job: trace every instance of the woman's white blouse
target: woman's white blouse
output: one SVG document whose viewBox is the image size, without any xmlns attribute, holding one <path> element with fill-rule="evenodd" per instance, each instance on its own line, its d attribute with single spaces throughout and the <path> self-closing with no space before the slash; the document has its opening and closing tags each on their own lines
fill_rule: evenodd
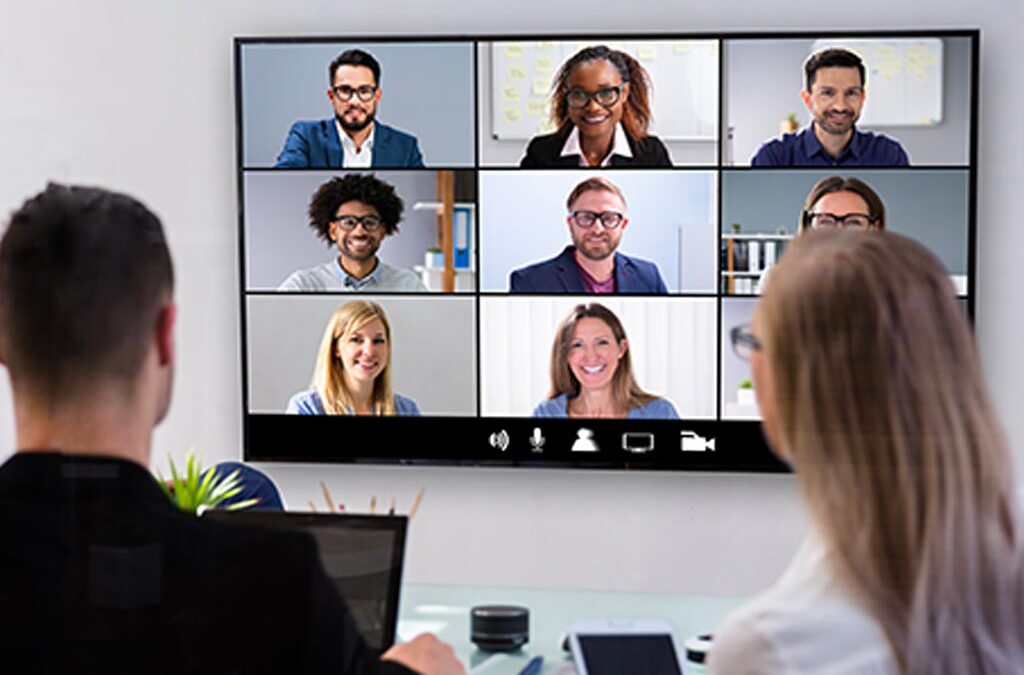
<svg viewBox="0 0 1024 675">
<path fill-rule="evenodd" d="M 842 586 L 826 551 L 815 537 L 808 537 L 785 572 L 773 586 L 728 617 L 715 633 L 708 659 L 708 672 L 713 675 L 898 675 L 898 669 L 883 631 L 870 614 L 856 604 Z"/>
</svg>

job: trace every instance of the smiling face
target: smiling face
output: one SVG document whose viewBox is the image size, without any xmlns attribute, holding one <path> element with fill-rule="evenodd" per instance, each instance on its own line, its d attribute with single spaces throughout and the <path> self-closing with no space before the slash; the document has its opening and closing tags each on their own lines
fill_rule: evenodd
<svg viewBox="0 0 1024 675">
<path fill-rule="evenodd" d="M 812 115 L 817 128 L 826 133 L 837 135 L 843 135 L 851 131 L 855 122 L 859 119 L 862 107 L 866 96 L 859 72 L 856 67 L 824 67 L 817 69 L 810 92 L 802 91 L 801 96 L 805 105 Z"/>
<path fill-rule="evenodd" d="M 388 365 L 390 348 L 384 323 L 378 318 L 374 318 L 352 332 L 338 338 L 335 347 L 335 357 L 341 362 L 345 378 L 353 384 L 362 383 L 372 383 Z"/>
<path fill-rule="evenodd" d="M 362 224 L 357 225 L 355 229 L 348 231 L 342 228 L 336 221 L 330 223 L 330 238 L 337 243 L 339 251 L 343 257 L 355 261 L 362 262 L 373 259 L 386 234 L 385 228 L 381 227 L 372 232 L 368 232 Z M 336 219 L 348 215 L 360 217 L 368 215 L 380 216 L 379 212 L 372 206 L 359 201 L 349 201 L 340 205 L 335 214 Z"/>
<path fill-rule="evenodd" d="M 616 229 L 608 229 L 601 225 L 600 218 L 588 228 L 579 227 L 570 215 L 567 220 L 573 243 L 580 254 L 589 259 L 597 261 L 606 259 L 613 254 L 619 244 L 624 230 L 628 224 L 628 218 L 624 218 Z M 571 211 L 591 211 L 599 214 L 608 211 L 625 214 L 625 205 L 620 197 L 614 193 L 603 190 L 588 190 L 580 195 L 570 206 Z"/>
<path fill-rule="evenodd" d="M 577 322 L 568 346 L 568 364 L 571 371 L 580 384 L 581 389 L 598 389 L 609 386 L 613 379 L 620 360 L 625 354 L 627 349 L 627 340 L 617 341 L 611 327 L 602 320 L 591 317 L 584 317 Z"/>
<path fill-rule="evenodd" d="M 605 89 L 621 87 L 617 102 L 609 106 L 602 105 L 592 96 L 582 108 L 568 107 L 567 114 L 570 120 L 576 127 L 583 138 L 596 139 L 610 139 L 616 126 L 622 119 L 624 107 L 629 91 L 629 83 L 624 83 L 618 69 L 609 61 L 602 59 L 580 62 L 567 77 L 566 86 L 569 91 L 579 91 L 589 94 L 595 94 Z"/>
<path fill-rule="evenodd" d="M 380 101 L 382 92 L 378 87 L 369 101 L 362 101 L 355 93 L 347 101 L 335 92 L 336 88 L 347 87 L 356 91 L 363 87 L 376 87 L 373 73 L 368 67 L 357 65 L 341 65 L 335 71 L 332 88 L 328 90 L 327 94 L 337 118 L 343 129 L 349 132 L 357 132 L 363 130 L 373 121 L 377 107 Z"/>
</svg>

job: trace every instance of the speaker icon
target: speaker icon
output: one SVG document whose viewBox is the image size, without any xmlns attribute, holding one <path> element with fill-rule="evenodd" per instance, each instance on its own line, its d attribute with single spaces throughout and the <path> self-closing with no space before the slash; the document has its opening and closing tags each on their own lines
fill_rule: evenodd
<svg viewBox="0 0 1024 675">
<path fill-rule="evenodd" d="M 502 429 L 495 433 L 492 433 L 489 437 L 489 444 L 493 447 L 499 449 L 503 452 L 507 450 L 510 440 L 509 435 L 506 430 Z"/>
</svg>

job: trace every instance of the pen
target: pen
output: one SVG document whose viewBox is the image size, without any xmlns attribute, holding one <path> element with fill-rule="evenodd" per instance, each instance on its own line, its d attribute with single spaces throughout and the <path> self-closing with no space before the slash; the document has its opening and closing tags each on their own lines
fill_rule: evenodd
<svg viewBox="0 0 1024 675">
<path fill-rule="evenodd" d="M 519 675 L 537 675 L 540 671 L 543 664 L 543 656 L 538 655 L 533 657 L 519 673 Z"/>
</svg>

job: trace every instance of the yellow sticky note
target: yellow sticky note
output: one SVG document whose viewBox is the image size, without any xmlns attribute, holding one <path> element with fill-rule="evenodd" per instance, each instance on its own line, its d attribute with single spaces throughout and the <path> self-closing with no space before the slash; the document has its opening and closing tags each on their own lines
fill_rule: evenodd
<svg viewBox="0 0 1024 675">
<path fill-rule="evenodd" d="M 535 68 L 536 72 L 546 74 L 551 72 L 553 68 L 553 62 L 552 58 L 542 57 L 535 60 Z"/>
<path fill-rule="evenodd" d="M 505 58 L 519 58 L 523 56 L 524 52 L 523 45 L 514 43 L 506 45 L 505 50 Z"/>
<path fill-rule="evenodd" d="M 532 95 L 538 95 L 542 96 L 547 94 L 549 90 L 549 83 L 547 79 L 543 78 L 537 78 L 533 80 Z"/>
<path fill-rule="evenodd" d="M 503 99 L 507 101 L 515 101 L 519 100 L 520 96 L 520 92 L 518 86 L 506 86 L 502 88 Z"/>
<path fill-rule="evenodd" d="M 686 54 L 692 52 L 693 48 L 692 43 L 688 42 L 679 42 L 673 45 L 673 50 L 675 54 Z"/>
<path fill-rule="evenodd" d="M 536 44 L 536 49 L 540 51 L 552 51 L 555 47 L 555 43 L 551 41 L 543 41 Z"/>
<path fill-rule="evenodd" d="M 521 66 L 510 66 L 508 73 L 508 80 L 513 81 L 522 81 L 526 79 L 526 69 Z"/>
<path fill-rule="evenodd" d="M 517 108 L 504 108 L 504 118 L 506 122 L 514 123 L 520 121 L 521 117 L 521 111 Z"/>
<path fill-rule="evenodd" d="M 657 48 L 653 45 L 646 44 L 638 46 L 638 59 L 644 61 L 653 61 L 657 55 Z"/>
<path fill-rule="evenodd" d="M 544 114 L 547 102 L 546 100 L 540 99 L 529 99 L 527 102 L 527 114 L 531 116 L 540 116 Z"/>
</svg>

